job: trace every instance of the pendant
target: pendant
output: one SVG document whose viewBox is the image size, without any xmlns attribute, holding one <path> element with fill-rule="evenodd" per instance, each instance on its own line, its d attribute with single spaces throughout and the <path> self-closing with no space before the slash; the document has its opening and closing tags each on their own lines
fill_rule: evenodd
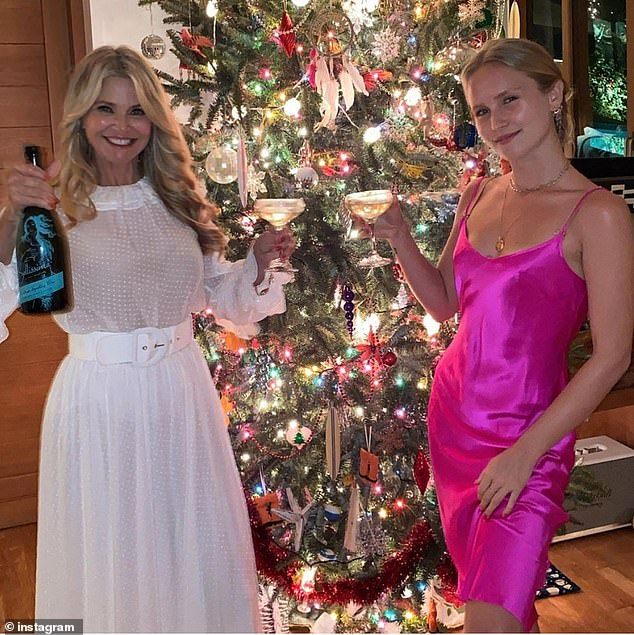
<svg viewBox="0 0 634 635">
<path fill-rule="evenodd" d="M 495 247 L 497 253 L 500 254 L 504 249 L 505 245 L 504 238 L 501 236 L 499 236 L 496 242 Z"/>
</svg>

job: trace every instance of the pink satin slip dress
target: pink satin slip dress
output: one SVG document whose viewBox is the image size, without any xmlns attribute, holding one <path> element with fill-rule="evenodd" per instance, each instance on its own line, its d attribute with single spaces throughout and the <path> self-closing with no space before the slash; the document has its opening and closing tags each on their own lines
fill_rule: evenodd
<svg viewBox="0 0 634 635">
<path fill-rule="evenodd" d="M 453 256 L 455 280 L 461 317 L 457 334 L 436 368 L 428 410 L 429 446 L 445 540 L 458 572 L 458 596 L 464 601 L 474 600 L 500 605 L 517 618 L 528 632 L 537 619 L 534 607 L 535 594 L 544 583 L 548 560 L 548 549 L 556 529 L 568 518 L 562 506 L 565 491 L 574 462 L 574 431 L 566 435 L 538 461 L 511 514 L 502 516 L 508 497 L 487 520 L 480 509 L 475 480 L 493 457 L 513 444 L 548 407 L 568 383 L 567 358 L 568 347 L 588 315 L 586 282 L 568 266 L 561 247 L 569 224 L 592 189 L 582 196 L 558 234 L 535 246 L 493 258 L 479 253 L 469 242 L 467 222 L 484 184 L 480 181 L 464 215 Z"/>
</svg>

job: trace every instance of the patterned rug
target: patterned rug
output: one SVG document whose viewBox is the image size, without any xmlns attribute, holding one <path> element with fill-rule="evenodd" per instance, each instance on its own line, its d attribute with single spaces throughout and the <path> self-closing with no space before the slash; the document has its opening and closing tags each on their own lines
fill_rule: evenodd
<svg viewBox="0 0 634 635">
<path fill-rule="evenodd" d="M 551 564 L 547 571 L 545 585 L 536 593 L 536 598 L 540 599 L 572 593 L 578 592 L 582 589 L 574 582 L 559 570 L 558 568 Z"/>
</svg>

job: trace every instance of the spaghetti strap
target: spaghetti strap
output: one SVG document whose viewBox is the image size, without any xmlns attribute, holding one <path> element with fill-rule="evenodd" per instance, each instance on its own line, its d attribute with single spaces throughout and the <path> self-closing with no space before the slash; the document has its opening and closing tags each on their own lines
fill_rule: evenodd
<svg viewBox="0 0 634 635">
<path fill-rule="evenodd" d="M 600 186 L 596 186 L 587 191 L 582 195 L 565 222 L 560 232 L 563 238 L 565 236 L 569 225 L 572 221 L 580 209 L 586 198 L 592 193 L 598 190 L 605 189 Z"/>
<path fill-rule="evenodd" d="M 478 199 L 481 193 L 484 188 L 483 184 L 486 177 L 482 176 L 478 179 L 476 187 L 474 189 L 473 194 L 468 204 L 464 215 L 463 216 L 463 220 L 466 221 L 470 216 L 474 206 Z"/>
</svg>

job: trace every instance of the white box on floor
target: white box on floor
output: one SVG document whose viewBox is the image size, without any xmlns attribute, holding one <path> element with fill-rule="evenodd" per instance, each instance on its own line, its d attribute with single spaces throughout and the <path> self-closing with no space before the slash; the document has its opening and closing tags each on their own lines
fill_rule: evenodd
<svg viewBox="0 0 634 635">
<path fill-rule="evenodd" d="M 576 522 L 569 522 L 564 525 L 562 533 L 554 538 L 553 542 L 575 538 L 633 525 L 634 515 L 634 450 L 606 436 L 598 436 L 578 440 L 575 445 L 576 458 L 582 457 L 582 466 L 588 469 L 599 482 L 610 490 L 610 494 L 605 498 L 600 499 L 596 505 L 571 511 L 570 515 Z"/>
</svg>

